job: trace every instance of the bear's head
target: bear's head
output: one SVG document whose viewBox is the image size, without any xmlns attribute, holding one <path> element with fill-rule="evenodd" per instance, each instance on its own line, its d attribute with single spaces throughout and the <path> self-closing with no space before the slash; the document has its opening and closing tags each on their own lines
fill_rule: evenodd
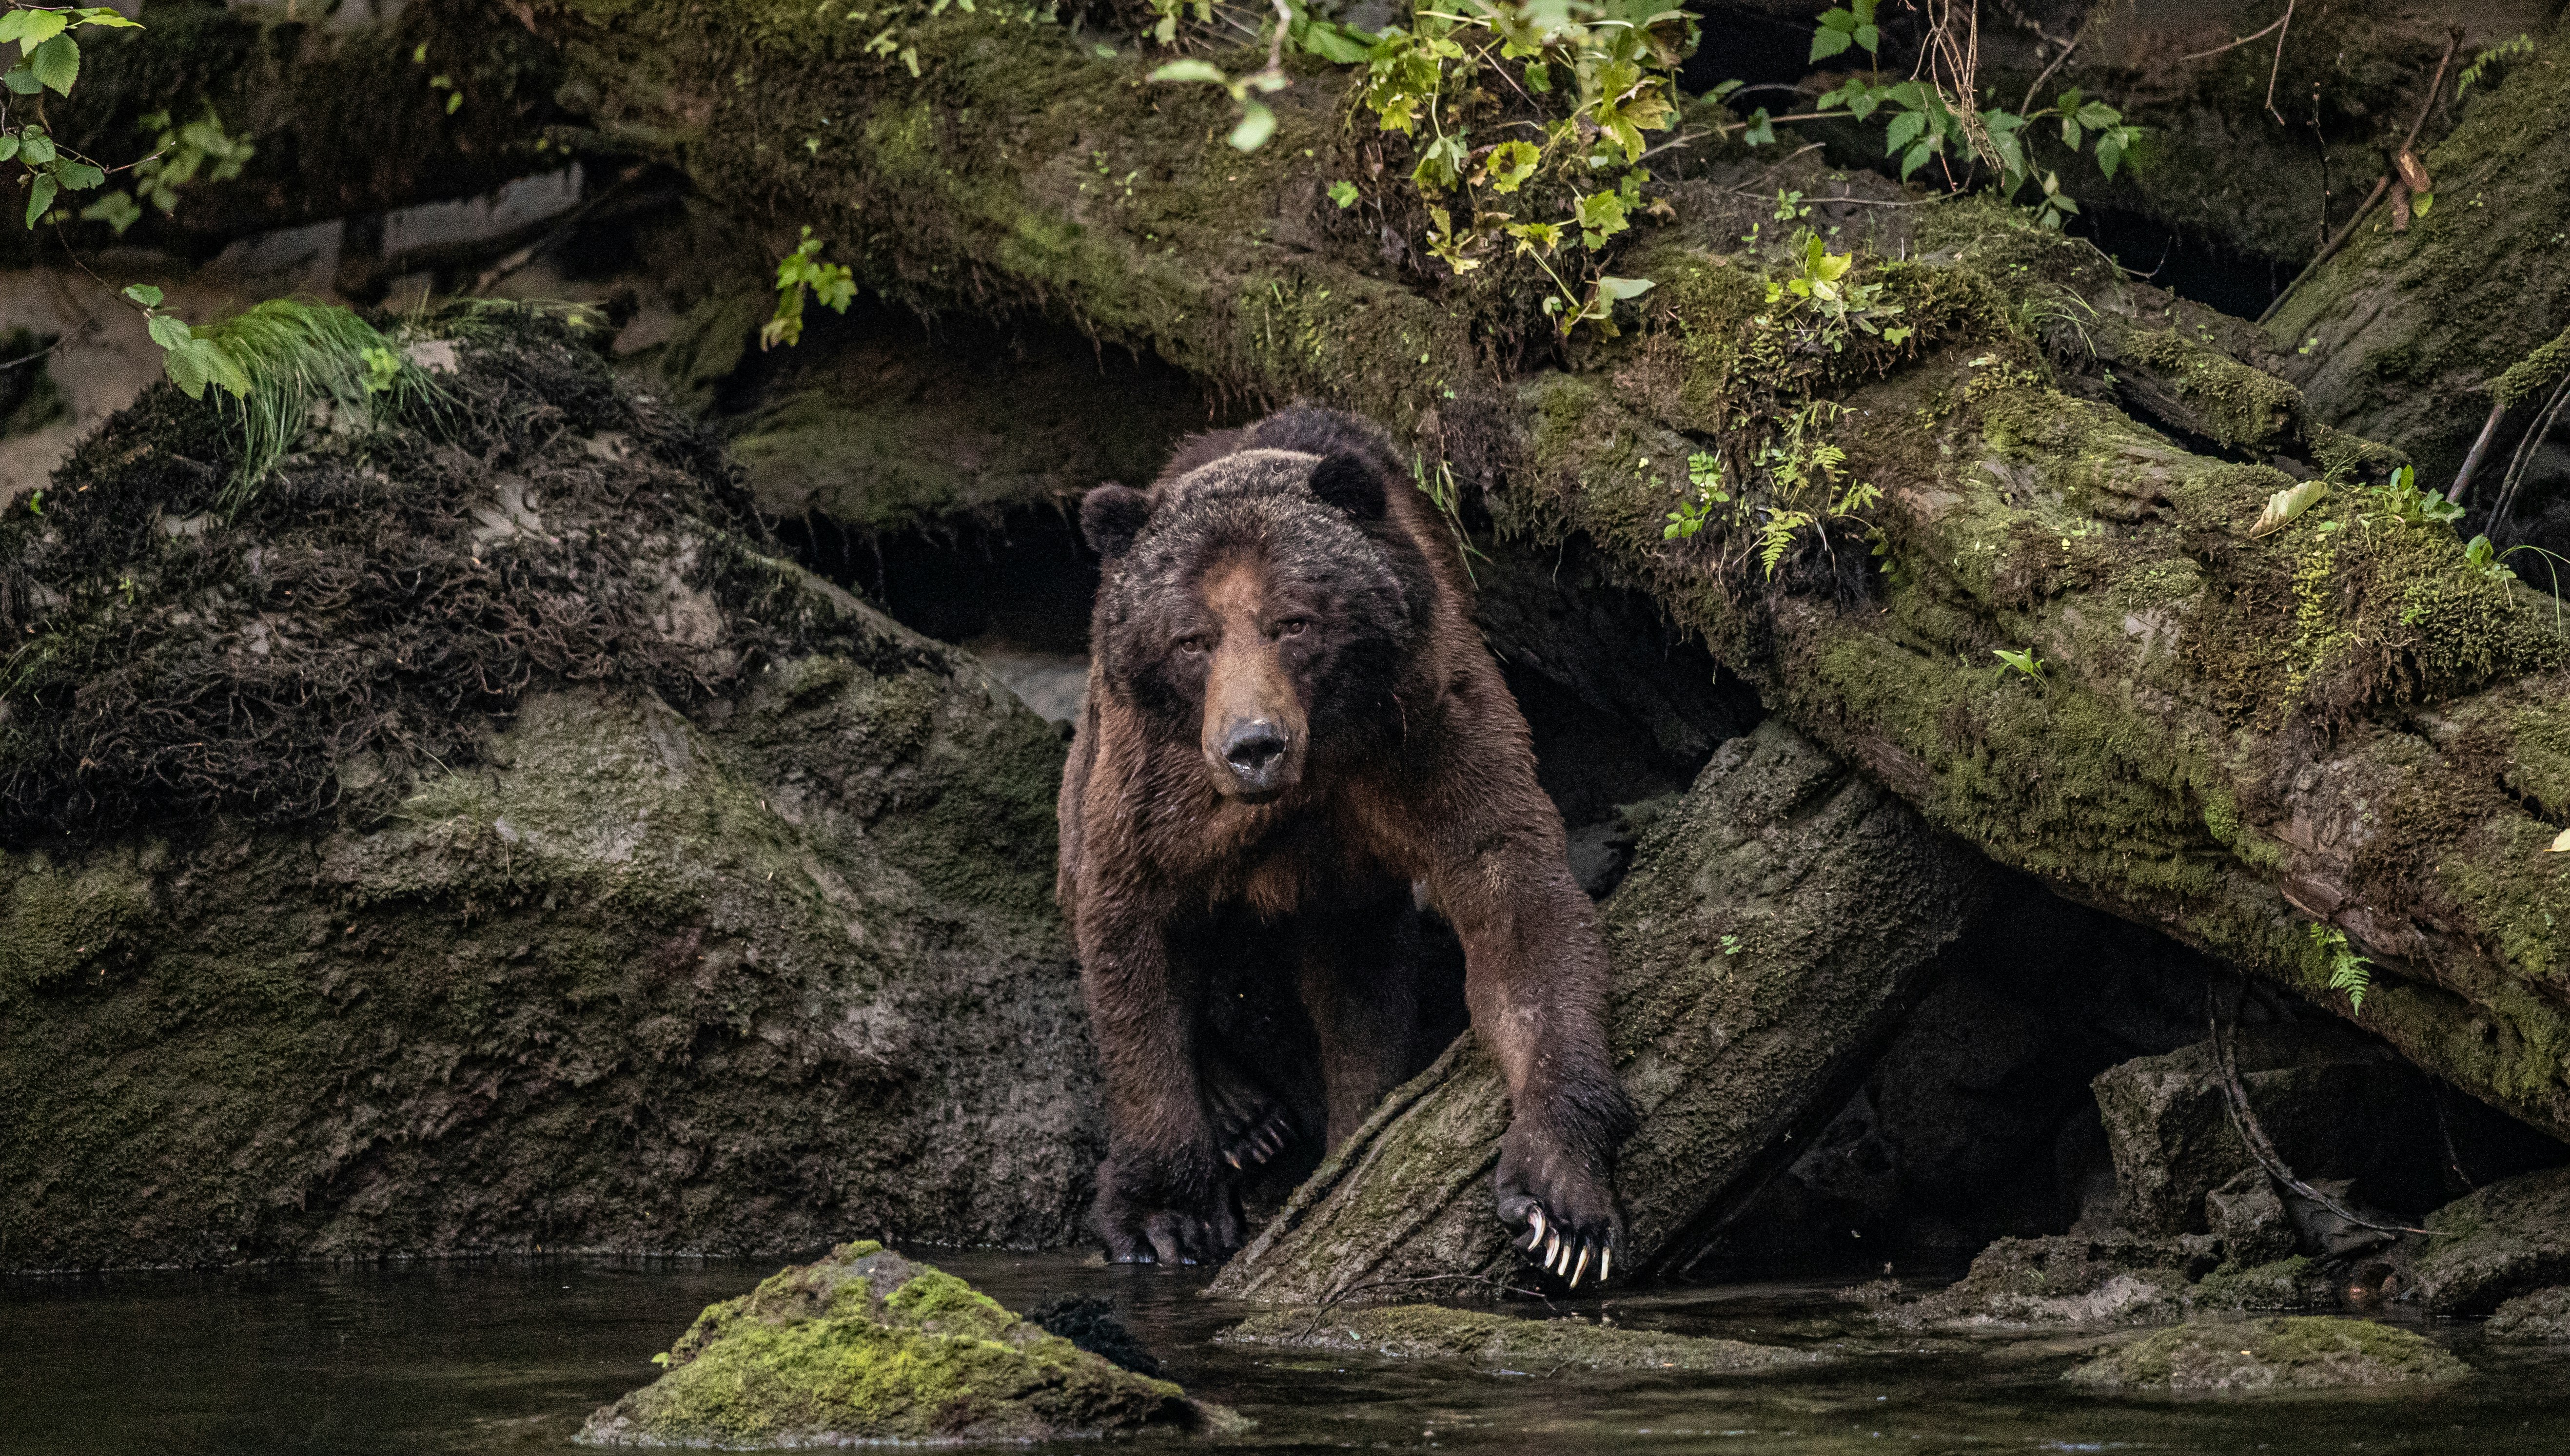
<svg viewBox="0 0 2570 1456">
<path fill-rule="evenodd" d="M 1193 738 L 1213 786 L 1227 798 L 1261 804 L 1291 793 L 1343 752 L 1363 752 L 1401 720 L 1394 694 L 1432 619 L 1434 585 L 1425 556 L 1387 513 L 1387 485 L 1379 466 L 1358 455 L 1252 449 L 1226 456 L 1150 493 L 1103 485 L 1082 501 L 1082 532 L 1106 560 L 1092 650 L 1100 654 L 1109 691 L 1129 699 L 1164 743 Z"/>
</svg>

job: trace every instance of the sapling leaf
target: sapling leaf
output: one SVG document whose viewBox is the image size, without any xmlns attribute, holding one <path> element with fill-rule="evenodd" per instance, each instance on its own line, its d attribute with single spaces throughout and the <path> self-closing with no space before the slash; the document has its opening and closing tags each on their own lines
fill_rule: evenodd
<svg viewBox="0 0 2570 1456">
<path fill-rule="evenodd" d="M 1227 77 L 1219 68 L 1200 60 L 1186 59 L 1165 63 L 1150 73 L 1147 79 L 1152 82 L 1204 82 L 1219 85 L 1227 85 Z"/>
<path fill-rule="evenodd" d="M 1243 153 L 1254 152 L 1264 145 L 1276 130 L 1277 119 L 1272 109 L 1254 99 L 1243 102 L 1243 115 L 1227 139 L 1230 146 Z"/>
<path fill-rule="evenodd" d="M 78 45 L 70 36 L 58 34 L 37 47 L 28 59 L 32 72 L 41 85 L 68 97 L 79 75 L 80 57 Z"/>
<path fill-rule="evenodd" d="M 51 205 L 60 186 L 51 173 L 38 175 L 31 187 L 29 201 L 25 216 L 26 225 L 32 229 Z"/>
<path fill-rule="evenodd" d="M 164 291 L 155 285 L 143 284 L 136 284 L 127 286 L 123 291 L 124 296 L 148 309 L 158 307 L 164 300 Z"/>
</svg>

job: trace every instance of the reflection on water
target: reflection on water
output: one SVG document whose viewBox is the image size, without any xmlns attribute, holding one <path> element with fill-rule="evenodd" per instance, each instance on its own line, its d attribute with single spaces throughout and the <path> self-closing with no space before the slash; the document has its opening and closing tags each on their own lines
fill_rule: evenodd
<svg viewBox="0 0 2570 1456">
<path fill-rule="evenodd" d="M 1073 1253 L 1034 1256 L 916 1250 L 1018 1308 L 1070 1291 L 1108 1294 L 1176 1379 L 1260 1422 L 1239 1444 L 1264 1450 L 1720 1453 L 1737 1456 L 1973 1452 L 2330 1453 L 2570 1453 L 2570 1355 L 2484 1346 L 2469 1329 L 2440 1331 L 2483 1375 L 2443 1393 L 2219 1400 L 2102 1399 L 2061 1384 L 2079 1341 L 1890 1337 L 1867 1331 L 1825 1285 L 1730 1286 L 1611 1298 L 1605 1307 L 1621 1323 L 1842 1349 L 1843 1363 L 1797 1374 L 1693 1379 L 1475 1371 L 1405 1362 L 1228 1349 L 1208 1342 L 1232 1313 L 1194 1294 L 1203 1278 L 1100 1267 Z M 0 1280 L 0 1456 L 239 1456 L 558 1452 L 589 1411 L 655 1373 L 649 1362 L 705 1303 L 743 1291 L 775 1266 L 739 1261 L 543 1261 Z"/>
</svg>

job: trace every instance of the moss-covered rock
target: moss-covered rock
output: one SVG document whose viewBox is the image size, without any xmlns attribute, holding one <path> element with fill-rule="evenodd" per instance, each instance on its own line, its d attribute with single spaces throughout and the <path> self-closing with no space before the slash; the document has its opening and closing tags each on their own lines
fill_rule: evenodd
<svg viewBox="0 0 2570 1456">
<path fill-rule="evenodd" d="M 1389 1357 L 1452 1360 L 1545 1375 L 1568 1369 L 1735 1373 L 1809 1367 L 1832 1359 L 1826 1352 L 1622 1327 L 1575 1318 L 1537 1319 L 1423 1304 L 1274 1309 L 1256 1314 L 1218 1336 L 1224 1343 L 1371 1353 Z"/>
<path fill-rule="evenodd" d="M 2490 1339 L 2514 1343 L 2570 1343 L 2570 1286 L 2555 1286 L 2506 1300 L 2493 1311 L 2484 1329 Z"/>
<path fill-rule="evenodd" d="M 2441 1314 L 2473 1316 L 2488 1315 L 2511 1296 L 2570 1281 L 2570 1169 L 2558 1169 L 2508 1179 L 2479 1190 L 2429 1215 L 2425 1225 L 2434 1237 L 2414 1267 L 2415 1277 L 2428 1306 Z"/>
<path fill-rule="evenodd" d="M 1875 1310 L 1876 1318 L 1898 1327 L 2008 1328 L 2165 1323 L 2181 1317 L 2189 1276 L 2207 1272 L 2214 1263 L 2209 1241 L 2137 1238 L 2117 1232 L 2096 1237 L 2068 1236 L 1999 1240 L 1976 1257 L 1962 1281 L 1915 1300 L 1885 1303 Z"/>
<path fill-rule="evenodd" d="M 2225 1263 L 2190 1288 L 2185 1296 L 2191 1308 L 2209 1311 L 2253 1311 L 2286 1309 L 2335 1308 L 2340 1301 L 2335 1283 L 2308 1258 L 2298 1255 L 2264 1264 L 2245 1267 L 2237 1263 Z"/>
<path fill-rule="evenodd" d="M 537 1249 L 732 1252 L 810 1247 L 859 1232 L 1026 1246 L 1070 1239 L 1101 1141 L 1076 972 L 1050 897 L 1060 738 L 968 657 L 917 635 L 772 555 L 718 454 L 696 429 L 618 390 L 580 331 L 538 314 L 477 309 L 441 345 L 444 415 L 309 433 L 233 515 L 217 510 L 233 456 L 217 417 L 160 389 L 74 455 L 40 530 L 0 537 L 18 635 L 47 654 L 16 678 L 0 730 L 18 832 L 0 858 L 0 1267 L 27 1269 Z"/>
<path fill-rule="evenodd" d="M 2289 1316 L 2245 1322 L 2198 1321 L 2152 1334 L 2073 1369 L 2064 1378 L 2091 1387 L 2182 1392 L 2235 1393 L 2434 1384 L 2461 1378 L 2471 1373 L 2461 1360 L 2416 1333 L 2375 1322 L 2329 1316 Z"/>
<path fill-rule="evenodd" d="M 745 1295 L 709 1306 L 662 1357 L 666 1374 L 593 1415 L 578 1439 L 598 1445 L 766 1448 L 908 1443 L 1005 1442 L 1237 1426 L 1235 1416 L 1188 1400 L 1177 1385 L 1127 1371 L 1016 1315 L 956 1277 L 865 1242 L 843 1245 L 822 1261 L 784 1270 Z"/>
</svg>

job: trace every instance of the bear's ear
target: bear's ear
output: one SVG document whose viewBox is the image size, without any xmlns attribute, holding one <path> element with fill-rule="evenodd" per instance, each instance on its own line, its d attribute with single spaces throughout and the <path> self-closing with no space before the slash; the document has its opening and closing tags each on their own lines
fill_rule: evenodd
<svg viewBox="0 0 2570 1456">
<path fill-rule="evenodd" d="M 1374 467 L 1360 455 L 1342 452 L 1329 455 L 1316 467 L 1310 481 L 1310 490 L 1319 500 L 1360 521 L 1377 521 L 1385 515 L 1387 504 L 1384 482 Z"/>
<path fill-rule="evenodd" d="M 1108 482 L 1093 489 L 1081 500 L 1080 525 L 1084 539 L 1101 557 L 1112 559 L 1127 552 L 1153 513 L 1153 502 L 1147 493 Z"/>
</svg>

